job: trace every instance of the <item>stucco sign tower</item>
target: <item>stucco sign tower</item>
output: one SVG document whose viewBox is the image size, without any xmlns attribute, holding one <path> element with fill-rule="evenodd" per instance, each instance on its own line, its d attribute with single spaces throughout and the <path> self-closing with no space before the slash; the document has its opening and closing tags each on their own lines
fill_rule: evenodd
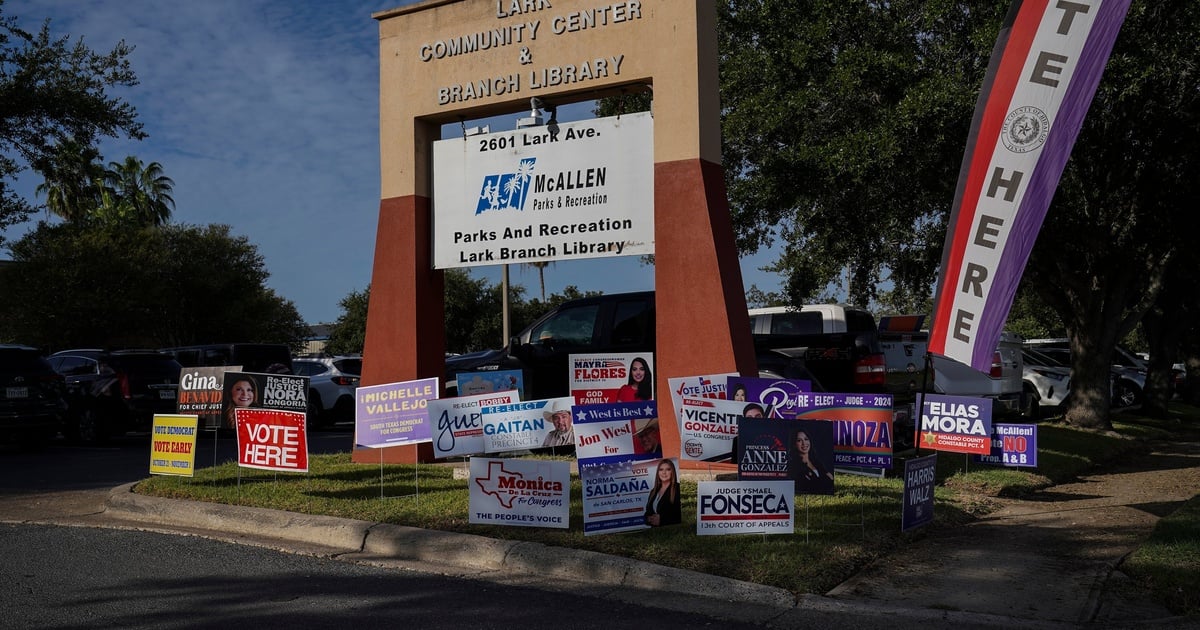
<svg viewBox="0 0 1200 630">
<path fill-rule="evenodd" d="M 712 0 L 651 0 L 598 3 L 593 0 L 433 0 L 375 14 L 380 26 L 380 102 L 381 198 L 366 337 L 363 386 L 444 375 L 444 274 L 432 266 L 431 148 L 443 124 L 529 110 L 531 96 L 559 106 L 634 91 L 653 90 L 653 207 L 640 210 L 653 214 L 657 316 L 656 384 L 666 456 L 679 456 L 679 438 L 666 378 L 735 371 L 753 373 L 756 368 L 742 283 L 721 169 L 715 9 Z M 433 449 L 415 452 L 411 446 L 384 450 L 386 462 L 428 461 Z M 380 461 L 378 453 L 357 451 L 355 461 Z"/>
</svg>

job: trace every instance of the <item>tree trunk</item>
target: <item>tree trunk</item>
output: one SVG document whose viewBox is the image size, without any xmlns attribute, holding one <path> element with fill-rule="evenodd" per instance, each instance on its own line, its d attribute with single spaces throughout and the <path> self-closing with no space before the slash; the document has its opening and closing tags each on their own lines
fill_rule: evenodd
<svg viewBox="0 0 1200 630">
<path fill-rule="evenodd" d="M 1173 377 L 1172 366 L 1178 353 L 1178 349 L 1186 319 L 1183 308 L 1165 309 L 1157 306 L 1146 313 L 1142 321 L 1143 328 L 1148 340 L 1150 357 L 1145 387 L 1143 391 L 1143 405 L 1142 410 L 1145 415 L 1156 418 L 1165 418 L 1169 417 L 1168 404 L 1173 394 L 1171 381 Z"/>
<path fill-rule="evenodd" d="M 1103 343 L 1090 336 L 1087 331 L 1078 333 L 1071 331 L 1072 369 L 1070 398 L 1064 420 L 1067 424 L 1082 428 L 1111 430 L 1110 411 L 1112 378 L 1111 361 L 1111 352 L 1114 342 Z"/>
</svg>

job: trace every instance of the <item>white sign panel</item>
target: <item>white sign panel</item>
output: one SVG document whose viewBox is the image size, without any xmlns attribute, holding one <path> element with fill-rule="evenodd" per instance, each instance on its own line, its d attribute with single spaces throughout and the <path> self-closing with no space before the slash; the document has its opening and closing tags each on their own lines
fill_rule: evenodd
<svg viewBox="0 0 1200 630">
<path fill-rule="evenodd" d="M 570 464 L 564 461 L 472 458 L 470 464 L 469 522 L 475 524 L 505 525 L 534 527 L 569 528 Z"/>
<path fill-rule="evenodd" d="M 793 481 L 728 482 L 716 481 L 698 483 L 697 512 L 697 535 L 750 534 L 793 534 L 794 528 Z"/>
<path fill-rule="evenodd" d="M 427 408 L 434 432 L 433 441 L 435 457 L 440 458 L 481 453 L 485 452 L 484 448 L 482 407 L 509 404 L 518 402 L 517 391 L 512 390 L 463 397 L 429 400 Z"/>
<path fill-rule="evenodd" d="M 433 150 L 434 267 L 440 269 L 480 265 L 535 262 L 613 256 L 653 254 L 654 245 L 652 116 L 647 112 L 436 141 Z"/>
</svg>

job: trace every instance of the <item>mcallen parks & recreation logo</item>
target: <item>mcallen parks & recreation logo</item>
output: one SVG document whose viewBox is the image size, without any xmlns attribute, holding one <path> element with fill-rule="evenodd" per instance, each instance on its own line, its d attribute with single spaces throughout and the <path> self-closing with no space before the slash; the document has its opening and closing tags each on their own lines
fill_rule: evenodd
<svg viewBox="0 0 1200 630">
<path fill-rule="evenodd" d="M 536 157 L 521 159 L 515 173 L 504 173 L 488 175 L 484 177 L 475 214 L 479 215 L 487 211 L 500 210 L 523 210 L 529 191 L 529 184 L 532 178 Z"/>
</svg>

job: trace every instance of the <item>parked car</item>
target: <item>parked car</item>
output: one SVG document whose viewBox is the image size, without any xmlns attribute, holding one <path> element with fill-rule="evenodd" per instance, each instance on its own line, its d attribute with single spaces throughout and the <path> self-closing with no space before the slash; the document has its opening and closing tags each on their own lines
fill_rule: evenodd
<svg viewBox="0 0 1200 630">
<path fill-rule="evenodd" d="M 1042 407 L 1057 407 L 1065 403 L 1069 395 L 1071 371 L 1070 366 L 1050 355 L 1031 348 L 1022 349 L 1023 369 L 1022 378 L 1028 399 L 1027 416 L 1036 419 L 1040 417 Z"/>
<path fill-rule="evenodd" d="M 292 362 L 291 351 L 285 344 L 237 343 L 214 343 L 167 348 L 161 349 L 176 358 L 180 364 L 187 367 L 239 366 L 243 372 L 264 373 L 292 373 Z"/>
<path fill-rule="evenodd" d="M 842 304 L 810 304 L 797 307 L 767 307 L 750 309 L 748 313 L 760 370 L 781 371 L 773 359 L 773 352 L 797 356 L 788 349 L 801 349 L 805 367 L 816 377 L 827 391 L 842 392 L 884 392 L 886 383 L 886 364 L 874 315 L 863 309 Z"/>
<path fill-rule="evenodd" d="M 308 421 L 311 427 L 326 426 L 337 422 L 354 421 L 355 405 L 355 390 L 359 384 L 362 367 L 362 356 L 342 356 L 292 359 L 293 374 L 309 377 L 308 409 Z"/>
<path fill-rule="evenodd" d="M 57 352 L 49 357 L 50 366 L 66 380 L 70 413 L 63 429 L 64 435 L 70 440 L 88 443 L 103 442 L 111 436 L 122 435 L 130 431 L 149 430 L 154 414 L 176 414 L 176 397 L 182 366 L 169 354 L 153 350 L 125 350 L 75 349 Z"/>
<path fill-rule="evenodd" d="M 988 372 L 984 373 L 962 362 L 938 355 L 931 356 L 933 371 L 927 377 L 924 366 L 929 332 L 924 329 L 925 315 L 898 315 L 880 317 L 880 333 L 888 374 L 888 389 L 900 401 L 906 400 L 904 392 L 917 390 L 924 386 L 934 393 L 957 396 L 988 398 L 993 400 L 993 416 L 1016 416 L 1026 411 L 1028 406 L 1022 379 L 1023 368 L 1020 337 L 1008 332 L 1001 332 Z"/>
<path fill-rule="evenodd" d="M 1113 407 L 1128 407 L 1138 405 L 1142 403 L 1147 371 L 1145 364 L 1133 353 L 1118 345 L 1114 350 L 1112 367 L 1111 403 Z M 1025 341 L 1025 347 L 1035 349 L 1058 360 L 1067 365 L 1071 366 L 1071 357 L 1069 340 L 1065 338 L 1052 338 L 1050 339 L 1033 339 Z"/>
<path fill-rule="evenodd" d="M 14 441 L 36 446 L 41 445 L 54 438 L 68 413 L 64 379 L 53 370 L 50 365 L 37 349 L 29 346 L 10 344 L 0 344 L 0 441 Z"/>
</svg>

